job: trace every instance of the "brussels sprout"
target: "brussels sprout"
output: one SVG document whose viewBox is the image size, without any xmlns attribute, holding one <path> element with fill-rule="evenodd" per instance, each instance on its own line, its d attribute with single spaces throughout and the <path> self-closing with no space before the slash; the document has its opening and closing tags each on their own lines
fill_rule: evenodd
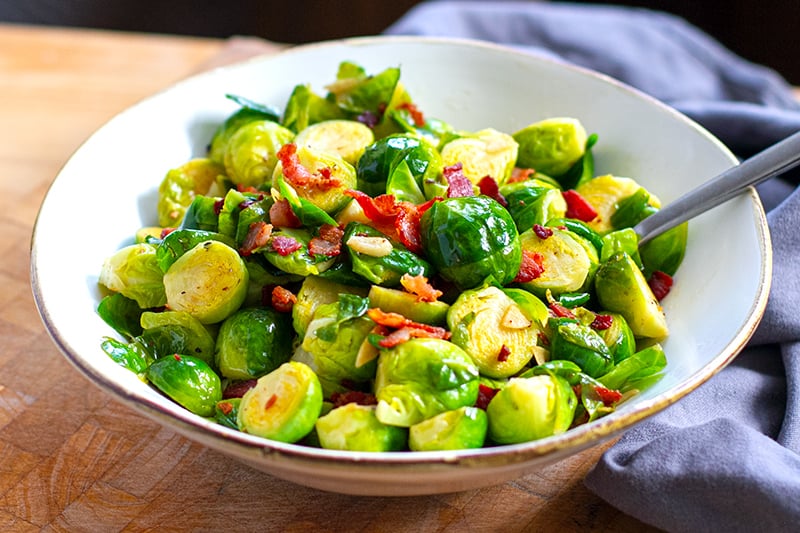
<svg viewBox="0 0 800 533">
<path fill-rule="evenodd" d="M 326 394 L 343 389 L 341 382 L 367 382 L 375 375 L 375 360 L 360 365 L 359 354 L 375 324 L 365 314 L 369 303 L 367 299 L 348 294 L 341 294 L 337 302 L 318 306 L 309 325 L 301 345 L 302 349 L 313 357 L 313 367 L 323 384 Z"/>
<path fill-rule="evenodd" d="M 481 284 L 490 276 L 502 286 L 512 281 L 518 273 L 521 260 L 521 250 L 519 236 L 513 220 L 506 209 L 496 201 L 485 196 L 450 198 L 436 202 L 422 215 L 420 223 L 420 232 L 423 249 L 427 251 L 427 256 L 442 277 L 452 282 L 462 290 L 473 288 Z"/>
<path fill-rule="evenodd" d="M 306 147 L 315 152 L 329 153 L 341 158 L 351 165 L 356 165 L 366 147 L 374 142 L 374 135 L 371 129 L 364 124 L 356 121 L 339 119 L 323 121 L 310 125 L 299 132 L 293 142 L 299 147 Z"/>
<path fill-rule="evenodd" d="M 275 370 L 258 379 L 256 385 L 245 393 L 241 400 L 237 416 L 237 425 L 241 431 L 269 439 L 291 443 L 298 441 L 311 432 L 322 409 L 322 391 L 318 378 L 308 366 L 298 362 L 292 361 L 283 364 Z"/>
<path fill-rule="evenodd" d="M 516 162 L 517 166 L 525 168 L 533 168 L 548 175 L 556 177 L 566 173 L 584 154 L 587 141 L 587 133 L 579 120 L 567 117 L 558 117 L 545 119 L 527 126 L 513 134 L 513 138 L 519 145 L 519 154 Z"/>
<path fill-rule="evenodd" d="M 220 322 L 239 308 L 247 295 L 248 279 L 249 274 L 243 260 L 234 249 L 219 241 L 204 241 L 185 253 L 175 261 L 163 277 L 167 305 L 171 310 L 187 312 L 204 324 Z"/>
<path fill-rule="evenodd" d="M 399 200 L 406 200 L 418 203 L 427 198 L 444 195 L 448 186 L 440 177 L 442 162 L 439 153 L 425 141 L 408 134 L 393 134 L 379 140 L 366 148 L 356 167 L 358 189 L 372 196 L 376 196 L 388 192 L 389 187 Z"/>
<path fill-rule="evenodd" d="M 613 256 L 619 253 L 628 253 L 639 268 L 643 268 L 639 252 L 639 237 L 632 228 L 626 228 L 624 229 L 612 231 L 602 236 L 602 251 L 600 255 L 600 261 L 604 262 Z"/>
<path fill-rule="evenodd" d="M 176 353 L 182 353 L 196 357 L 210 364 L 213 362 L 215 342 L 214 338 L 204 325 L 188 313 L 177 311 L 166 311 L 158 313 L 144 312 L 141 316 L 141 325 L 145 331 L 150 329 L 175 326 L 182 328 L 187 332 L 184 342 L 185 350 L 180 350 Z"/>
<path fill-rule="evenodd" d="M 282 125 L 294 132 L 299 132 L 313 124 L 327 120 L 342 119 L 346 117 L 346 113 L 334 102 L 314 93 L 309 85 L 302 84 L 294 87 L 284 111 Z"/>
<path fill-rule="evenodd" d="M 606 374 L 597 379 L 606 387 L 626 392 L 632 390 L 641 390 L 653 384 L 661 378 L 667 362 L 663 349 L 660 344 L 654 344 L 635 353 L 617 364 Z"/>
<path fill-rule="evenodd" d="M 550 319 L 550 356 L 552 360 L 568 360 L 577 364 L 583 372 L 593 377 L 597 377 L 607 372 L 614 365 L 613 357 L 604 339 L 596 331 L 589 327 L 569 319 L 554 319 Z"/>
<path fill-rule="evenodd" d="M 114 362 L 138 375 L 141 379 L 145 379 L 147 368 L 151 361 L 149 355 L 143 350 L 139 344 L 135 342 L 127 343 L 107 337 L 101 342 L 101 348 Z"/>
<path fill-rule="evenodd" d="M 574 189 L 581 184 L 594 178 L 594 158 L 592 148 L 599 138 L 596 134 L 591 134 L 587 139 L 583 156 L 574 163 L 567 172 L 557 177 L 557 181 L 563 190 L 567 190 Z"/>
<path fill-rule="evenodd" d="M 119 293 L 114 293 L 104 297 L 98 305 L 97 311 L 99 316 L 118 333 L 128 339 L 130 339 L 142 333 L 140 322 L 142 310 L 135 301 L 126 297 Z"/>
<path fill-rule="evenodd" d="M 431 267 L 425 260 L 409 251 L 399 244 L 393 242 L 385 235 L 379 231 L 367 225 L 354 222 L 346 226 L 343 241 L 347 248 L 352 266 L 352 271 L 370 282 L 374 284 L 391 287 L 398 286 L 403 274 L 429 276 L 431 272 Z"/>
<path fill-rule="evenodd" d="M 177 355 L 163 357 L 154 362 L 147 369 L 147 379 L 162 392 L 190 411 L 201 416 L 208 417 L 213 416 L 216 403 L 222 399 L 222 388 L 220 379 L 207 363 L 200 359 L 187 355 Z"/>
<path fill-rule="evenodd" d="M 656 212 L 658 210 L 650 204 L 650 195 L 644 188 L 640 187 L 635 193 L 619 201 L 615 211 L 611 217 L 611 224 L 615 229 L 630 228 L 634 226 L 648 216 Z"/>
<path fill-rule="evenodd" d="M 329 92 L 328 99 L 335 101 L 337 105 L 353 117 L 368 114 L 382 118 L 384 113 L 393 102 L 400 77 L 400 68 L 388 68 L 379 73 L 372 75 L 367 75 L 363 68 L 353 63 L 347 61 L 340 63 L 336 81 L 326 87 Z"/>
<path fill-rule="evenodd" d="M 330 411 L 316 421 L 316 431 L 321 447 L 328 449 L 373 452 L 400 451 L 406 448 L 408 432 L 405 428 L 383 424 L 376 418 L 374 405 L 359 405 L 355 403 L 349 403 Z"/>
<path fill-rule="evenodd" d="M 447 315 L 447 322 L 452 335 L 452 342 L 462 348 L 470 356 L 482 375 L 497 378 L 508 377 L 517 373 L 531 360 L 542 326 L 538 319 L 531 316 L 510 297 L 497 287 L 489 286 L 463 292 L 453 304 Z"/>
<path fill-rule="evenodd" d="M 562 378 L 554 375 L 539 375 L 531 377 L 510 379 L 506 386 L 497 393 L 487 407 L 488 423 L 488 436 L 494 442 L 500 444 L 515 444 L 540 439 L 564 432 L 571 426 L 577 405 L 577 398 L 570 384 Z"/>
<path fill-rule="evenodd" d="M 215 362 L 222 376 L 231 379 L 245 379 L 258 377 L 272 371 L 290 359 L 292 350 L 293 333 L 290 316 L 267 308 L 248 308 L 239 310 L 222 322 L 216 341 Z"/>
<path fill-rule="evenodd" d="M 441 149 L 441 155 L 444 166 L 450 166 L 458 163 L 462 164 L 464 174 L 472 183 L 477 184 L 484 176 L 491 176 L 499 184 L 503 184 L 511 175 L 518 157 L 518 143 L 509 135 L 491 128 L 486 128 L 475 133 L 459 137 L 446 143 Z"/>
<path fill-rule="evenodd" d="M 263 109 L 259 109 L 247 107 L 242 107 L 232 114 L 218 127 L 213 136 L 209 146 L 208 159 L 220 165 L 224 165 L 225 154 L 229 142 L 234 133 L 241 127 L 249 123 L 263 120 L 278 121 L 279 117 L 267 110 Z"/>
<path fill-rule="evenodd" d="M 602 236 L 586 224 L 586 223 L 576 219 L 564 218 L 554 218 L 547 221 L 545 225 L 549 227 L 561 227 L 589 241 L 594 246 L 597 251 L 598 255 L 602 254 L 603 246 L 603 241 Z"/>
<path fill-rule="evenodd" d="M 661 271 L 673 277 L 684 258 L 688 236 L 688 223 L 683 223 L 655 237 L 644 244 L 638 249 L 644 269 L 644 274 L 647 279 L 656 271 Z"/>
<path fill-rule="evenodd" d="M 363 297 L 367 295 L 367 289 L 345 285 L 316 276 L 308 276 L 304 280 L 296 296 L 297 300 L 292 307 L 292 318 L 293 328 L 301 338 L 305 335 L 308 325 L 311 321 L 316 310 L 319 306 L 337 302 L 340 294 L 353 294 Z"/>
<path fill-rule="evenodd" d="M 590 227 L 599 233 L 604 234 L 615 229 L 611 219 L 617 209 L 619 202 L 634 194 L 641 188 L 639 184 L 631 178 L 602 175 L 581 184 L 574 190 L 595 208 L 597 215 L 593 220 L 587 223 Z M 648 202 L 651 207 L 660 208 L 660 202 L 654 195 L 650 195 Z"/>
<path fill-rule="evenodd" d="M 214 232 L 218 232 L 219 216 L 217 209 L 218 202 L 221 198 L 210 196 L 197 195 L 187 209 L 180 225 L 178 229 L 193 229 Z"/>
<path fill-rule="evenodd" d="M 542 273 L 533 280 L 521 284 L 521 286 L 543 297 L 548 289 L 556 296 L 562 293 L 581 292 L 590 289 L 599 263 L 596 248 L 585 239 L 569 231 L 556 228 L 544 228 L 548 231 L 538 231 L 534 228 L 521 233 L 520 238 L 522 249 L 538 255 L 541 259 Z"/>
<path fill-rule="evenodd" d="M 272 179 L 273 183 L 279 184 L 284 181 L 288 182 L 296 192 L 299 197 L 306 200 L 329 214 L 334 214 L 340 210 L 352 199 L 342 193 L 346 190 L 356 188 L 356 173 L 353 166 L 337 155 L 319 151 L 300 145 L 295 151 L 300 165 L 312 174 L 323 172 L 328 173 L 334 186 L 321 187 L 298 185 L 290 178 L 285 176 L 283 164 L 279 161 L 275 167 Z M 286 196 L 281 187 L 281 194 Z"/>
<path fill-rule="evenodd" d="M 274 169 L 278 162 L 277 152 L 283 145 L 292 141 L 295 133 L 275 122 L 268 120 L 258 120 L 246 124 L 237 129 L 230 139 L 225 154 L 225 169 L 230 180 L 236 185 L 244 187 L 266 187 L 270 185 Z"/>
<path fill-rule="evenodd" d="M 379 357 L 375 383 L 375 392 L 378 402 L 376 413 L 378 419 L 385 424 L 408 427 L 443 412 L 474 404 L 478 396 L 479 373 L 469 356 L 461 348 L 445 340 L 429 338 L 416 338 L 405 342 L 393 348 L 382 351 Z"/>
<path fill-rule="evenodd" d="M 408 443 L 411 451 L 431 451 L 479 448 L 483 446 L 487 431 L 488 423 L 488 418 L 485 411 L 475 407 L 468 406 L 438 414 L 410 427 Z"/>
<path fill-rule="evenodd" d="M 619 253 L 600 265 L 595 277 L 595 287 L 597 298 L 600 304 L 604 308 L 622 315 L 628 323 L 635 336 L 657 339 L 665 338 L 668 334 L 668 329 L 665 316 L 662 309 L 647 283 L 646 279 L 632 258 L 627 253 Z"/>
<path fill-rule="evenodd" d="M 500 192 L 506 199 L 509 211 L 516 224 L 518 231 L 522 232 L 529 229 L 535 225 L 543 225 L 552 219 L 562 219 L 565 215 L 567 206 L 560 189 L 539 185 L 539 180 L 530 180 L 522 182 L 518 182 L 506 184 L 500 187 Z"/>
<path fill-rule="evenodd" d="M 166 235 L 157 248 L 156 253 L 159 266 L 163 272 L 166 272 L 175 261 L 185 253 L 201 243 L 206 241 L 213 240 L 221 242 L 235 248 L 235 243 L 232 239 L 225 235 L 218 233 L 200 230 L 184 229 L 186 230 L 176 230 Z"/>
<path fill-rule="evenodd" d="M 430 302 L 424 301 L 418 301 L 416 295 L 404 291 L 372 285 L 368 294 L 371 307 L 375 307 L 387 312 L 392 312 L 401 314 L 413 321 L 433 325 L 443 325 L 446 321 L 447 313 L 450 306 L 445 302 L 439 300 Z"/>
<path fill-rule="evenodd" d="M 135 301 L 143 309 L 163 306 L 167 301 L 163 279 L 163 273 L 158 264 L 155 245 L 146 243 L 141 243 L 123 247 L 105 260 L 99 275 L 99 283 L 109 289 Z"/>
<path fill-rule="evenodd" d="M 323 272 L 334 263 L 334 259 L 324 255 L 313 255 L 309 252 L 308 245 L 312 237 L 309 231 L 302 229 L 283 228 L 272 233 L 272 239 L 273 245 L 262 250 L 263 255 L 270 264 L 287 273 L 301 276 L 318 275 Z M 276 247 L 274 239 L 286 239 L 295 249 L 289 252 L 284 251 Z"/>
<path fill-rule="evenodd" d="M 219 176 L 224 176 L 225 170 L 223 166 L 208 159 L 199 158 L 190 160 L 179 167 L 169 171 L 164 178 L 159 186 L 157 208 L 159 225 L 163 227 L 175 227 L 180 223 L 184 216 L 186 210 L 192 202 L 196 195 L 206 195 Z"/>
</svg>

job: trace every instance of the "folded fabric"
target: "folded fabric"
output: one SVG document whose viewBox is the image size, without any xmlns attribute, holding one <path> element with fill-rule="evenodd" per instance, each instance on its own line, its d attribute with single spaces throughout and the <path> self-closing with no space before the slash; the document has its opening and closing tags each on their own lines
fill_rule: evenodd
<svg viewBox="0 0 800 533">
<path fill-rule="evenodd" d="M 628 431 L 603 457 L 584 482 L 589 488 L 611 504 L 642 521 L 670 531 L 795 531 L 800 523 L 800 317 L 795 304 L 800 297 L 800 231 L 800 192 L 795 191 L 798 173 L 773 179 L 758 188 L 766 208 L 773 241 L 773 284 L 765 315 L 749 346 L 728 367 L 679 402 Z M 706 127 L 738 155 L 744 158 L 800 129 L 800 107 L 787 83 L 772 70 L 743 60 L 682 19 L 655 11 L 607 6 L 527 2 L 438 2 L 421 3 L 385 31 L 389 34 L 424 35 L 475 38 L 512 46 L 608 74 L 672 105 Z"/>
</svg>

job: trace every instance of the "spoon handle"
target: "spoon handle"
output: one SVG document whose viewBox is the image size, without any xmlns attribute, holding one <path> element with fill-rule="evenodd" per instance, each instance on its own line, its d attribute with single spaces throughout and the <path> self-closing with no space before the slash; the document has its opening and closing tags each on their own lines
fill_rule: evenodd
<svg viewBox="0 0 800 533">
<path fill-rule="evenodd" d="M 789 170 L 800 164 L 800 131 L 794 134 L 723 172 L 716 177 L 695 188 L 652 215 L 644 219 L 633 228 L 639 237 L 640 245 L 668 230 L 692 218 L 737 196 L 748 188 L 776 175 Z"/>
</svg>

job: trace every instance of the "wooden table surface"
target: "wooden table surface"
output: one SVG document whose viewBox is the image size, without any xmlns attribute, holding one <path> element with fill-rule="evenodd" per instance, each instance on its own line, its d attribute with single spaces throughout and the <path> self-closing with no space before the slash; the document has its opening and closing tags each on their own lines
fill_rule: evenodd
<svg viewBox="0 0 800 533">
<path fill-rule="evenodd" d="M 116 113 L 145 96 L 208 66 L 277 47 L 251 39 L 228 41 L 5 25 L 0 24 L 0 279 L 0 531 L 139 531 L 143 530 L 308 531 L 642 531 L 650 528 L 613 508 L 585 488 L 583 478 L 606 448 L 597 447 L 511 483 L 457 494 L 399 498 L 356 497 L 316 491 L 269 476 L 189 440 L 133 412 L 91 384 L 65 361 L 47 334 L 34 307 L 29 281 L 29 249 L 31 232 L 41 200 L 60 167 L 85 138 Z"/>
</svg>

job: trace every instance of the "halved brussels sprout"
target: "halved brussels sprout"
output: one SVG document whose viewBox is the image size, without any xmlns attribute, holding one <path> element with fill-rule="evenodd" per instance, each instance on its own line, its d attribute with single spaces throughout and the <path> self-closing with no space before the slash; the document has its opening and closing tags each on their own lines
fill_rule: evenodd
<svg viewBox="0 0 800 533">
<path fill-rule="evenodd" d="M 142 328 L 146 330 L 162 327 L 178 326 L 189 332 L 185 344 L 186 351 L 178 352 L 194 356 L 210 364 L 214 361 L 214 355 L 215 339 L 205 326 L 188 313 L 177 311 L 164 311 L 162 312 L 143 312 L 140 319 Z"/>
<path fill-rule="evenodd" d="M 348 403 L 330 411 L 316 421 L 316 431 L 321 447 L 328 449 L 373 452 L 400 451 L 406 448 L 408 432 L 405 428 L 383 424 L 376 418 L 374 405 L 361 405 L 354 403 Z"/>
<path fill-rule="evenodd" d="M 275 370 L 258 379 L 256 385 L 245 393 L 241 400 L 237 416 L 237 423 L 240 430 L 247 433 L 282 442 L 295 443 L 311 432 L 322 409 L 322 390 L 317 376 L 306 364 L 292 361 L 283 364 Z"/>
<path fill-rule="evenodd" d="M 147 372 L 147 378 L 156 387 L 176 402 L 195 414 L 206 417 L 213 416 L 216 403 L 222 399 L 222 388 L 220 379 L 207 363 L 198 358 L 187 355 L 176 355 L 159 358 L 149 366 Z"/>
<path fill-rule="evenodd" d="M 487 128 L 477 132 L 461 136 L 446 143 L 440 150 L 444 167 L 461 163 L 464 175 L 475 185 L 484 177 L 491 176 L 499 184 L 503 184 L 511 175 L 518 157 L 518 144 L 512 136 L 491 128 Z"/>
<path fill-rule="evenodd" d="M 269 120 L 257 120 L 246 124 L 237 129 L 229 141 L 225 154 L 225 168 L 229 179 L 236 185 L 244 187 L 266 187 L 270 185 L 274 169 L 278 162 L 277 152 L 283 145 L 292 141 L 294 137 L 293 132 L 277 123 Z"/>
<path fill-rule="evenodd" d="M 503 286 L 515 278 L 519 270 L 521 259 L 520 239 L 514 222 L 507 210 L 496 201 L 486 196 L 448 198 L 434 203 L 421 217 L 420 226 L 421 241 L 429 259 L 442 277 L 452 282 L 462 290 L 470 289 L 482 284 L 490 276 Z"/>
<path fill-rule="evenodd" d="M 364 224 L 353 222 L 346 227 L 343 238 L 343 242 L 346 246 L 352 266 L 353 272 L 374 284 L 391 287 L 398 286 L 401 278 L 404 274 L 429 276 L 431 272 L 431 266 L 422 258 L 414 254 L 398 243 L 394 243 L 385 235 L 376 229 Z"/>
<path fill-rule="evenodd" d="M 163 279 L 164 274 L 158 264 L 156 246 L 148 243 L 140 243 L 124 247 L 105 259 L 100 272 L 98 282 L 109 289 L 135 301 L 143 309 L 163 306 L 167 301 Z"/>
<path fill-rule="evenodd" d="M 215 361 L 221 376 L 232 379 L 245 379 L 256 378 L 274 370 L 282 364 L 288 361 L 292 353 L 293 332 L 289 315 L 266 308 L 248 308 L 239 310 L 222 322 L 216 341 Z"/>
<path fill-rule="evenodd" d="M 398 194 L 398 199 L 421 203 L 420 200 L 437 196 L 444 196 L 448 185 L 439 178 L 443 163 L 438 152 L 426 142 L 410 134 L 392 134 L 377 141 L 366 148 L 356 167 L 358 188 L 373 197 L 387 192 L 391 188 L 391 193 Z"/>
<path fill-rule="evenodd" d="M 385 424 L 408 427 L 443 412 L 474 404 L 478 396 L 479 372 L 469 356 L 461 348 L 445 340 L 430 338 L 415 338 L 380 353 L 375 381 L 375 392 L 378 402 L 376 413 L 378 420 Z"/>
<path fill-rule="evenodd" d="M 569 231 L 556 228 L 547 228 L 547 232 L 537 232 L 534 228 L 520 234 L 520 242 L 523 250 L 536 254 L 540 257 L 543 270 L 541 274 L 533 280 L 520 285 L 543 298 L 548 289 L 556 296 L 562 293 L 582 292 L 591 288 L 599 262 L 596 248 L 587 240 Z"/>
<path fill-rule="evenodd" d="M 525 168 L 533 168 L 548 175 L 556 177 L 565 173 L 584 155 L 587 139 L 587 133 L 578 119 L 567 117 L 555 117 L 542 120 L 526 127 L 513 134 L 513 138 L 519 145 L 519 154 L 517 160 L 517 166 Z"/>
<path fill-rule="evenodd" d="M 446 321 L 447 313 L 450 306 L 445 302 L 436 300 L 432 302 L 418 301 L 416 295 L 404 291 L 372 285 L 368 294 L 371 307 L 376 307 L 386 312 L 392 312 L 401 314 L 413 321 L 433 325 L 443 325 Z"/>
<path fill-rule="evenodd" d="M 452 305 L 447 315 L 448 327 L 452 333 L 452 342 L 462 348 L 470 356 L 482 375 L 497 378 L 509 377 L 520 371 L 533 357 L 539 334 L 542 330 L 542 324 L 533 316 L 528 313 L 510 297 L 497 287 L 489 286 L 463 292 Z"/>
<path fill-rule="evenodd" d="M 560 189 L 540 185 L 540 180 L 529 180 L 525 181 L 506 184 L 500 187 L 500 192 L 505 197 L 508 204 L 508 209 L 517 226 L 519 232 L 525 231 L 537 224 L 542 226 L 552 219 L 560 219 L 565 216 L 567 205 Z"/>
<path fill-rule="evenodd" d="M 230 139 L 237 130 L 242 126 L 251 122 L 262 120 L 268 120 L 275 121 L 279 118 L 268 111 L 245 106 L 240 108 L 236 111 L 227 117 L 225 121 L 218 127 L 213 136 L 209 146 L 208 159 L 220 165 L 224 165 L 225 154 Z"/>
<path fill-rule="evenodd" d="M 285 177 L 283 165 L 280 161 L 276 164 L 272 178 L 273 183 L 278 184 L 284 180 L 290 184 L 300 198 L 305 199 L 329 214 L 334 214 L 340 210 L 352 199 L 342 193 L 346 190 L 356 188 L 356 172 L 352 165 L 337 155 L 312 149 L 306 146 L 298 146 L 296 152 L 299 164 L 311 174 L 323 172 L 331 177 L 331 182 L 336 185 L 322 187 L 298 185 L 289 178 Z"/>
<path fill-rule="evenodd" d="M 351 165 L 356 165 L 366 147 L 374 143 L 374 135 L 371 129 L 363 123 L 352 120 L 344 120 L 340 119 L 323 121 L 310 125 L 299 132 L 294 140 L 295 144 L 299 147 L 306 147 L 315 152 L 329 153 L 340 157 Z"/>
<path fill-rule="evenodd" d="M 640 269 L 643 268 L 639 252 L 639 237 L 632 228 L 611 231 L 602 236 L 602 245 L 600 257 L 600 261 L 604 262 L 613 256 L 619 253 L 628 253 Z"/>
<path fill-rule="evenodd" d="M 171 310 L 187 312 L 204 324 L 220 322 L 238 309 L 244 301 L 247 294 L 249 273 L 244 262 L 236 250 L 219 241 L 206 241 L 197 245 L 177 259 L 163 276 L 163 280 L 167 305 Z"/>
<path fill-rule="evenodd" d="M 668 328 L 663 311 L 658 301 L 653 294 L 643 274 L 631 257 L 625 253 L 619 253 L 600 265 L 595 277 L 595 290 L 600 305 L 604 308 L 622 315 L 628 323 L 635 336 L 656 339 L 665 338 L 668 334 Z"/>
<path fill-rule="evenodd" d="M 408 443 L 411 451 L 431 451 L 481 448 L 485 440 L 488 424 L 488 418 L 484 410 L 471 406 L 466 406 L 458 409 L 445 412 L 432 417 L 410 427 Z"/>
<path fill-rule="evenodd" d="M 579 185 L 575 190 L 597 210 L 597 216 L 587 224 L 598 233 L 604 234 L 615 229 L 611 219 L 617 209 L 618 203 L 636 193 L 641 187 L 635 180 L 625 177 L 617 177 L 609 174 L 596 177 Z M 651 207 L 660 208 L 660 202 L 654 195 L 650 195 L 648 202 Z"/>
<path fill-rule="evenodd" d="M 199 244 L 206 241 L 213 240 L 222 242 L 234 248 L 235 242 L 231 238 L 226 235 L 210 231 L 187 229 L 180 229 L 171 232 L 159 243 L 156 253 L 159 265 L 162 271 L 166 272 L 173 263 L 182 255 Z"/>
<path fill-rule="evenodd" d="M 295 249 L 289 252 L 281 251 L 274 246 L 269 246 L 262 250 L 262 254 L 270 264 L 287 273 L 301 276 L 318 275 L 323 272 L 333 264 L 336 259 L 323 255 L 313 255 L 309 252 L 308 245 L 312 238 L 310 232 L 304 229 L 283 228 L 272 232 L 272 239 L 289 239 Z"/>
<path fill-rule="evenodd" d="M 511 444 L 531 441 L 562 433 L 568 429 L 572 423 L 577 403 L 577 398 L 570 384 L 562 378 L 554 375 L 539 375 L 526 378 L 513 378 L 496 394 L 487 407 L 488 423 L 488 437 L 497 444 Z"/>
<path fill-rule="evenodd" d="M 597 377 L 607 372 L 614 364 L 613 357 L 604 339 L 594 329 L 570 319 L 559 319 L 555 318 L 550 320 L 550 356 L 552 360 L 567 360 L 576 363 L 588 376 Z"/>
<path fill-rule="evenodd" d="M 169 171 L 159 185 L 157 209 L 159 225 L 163 227 L 174 227 L 180 224 L 187 209 L 197 195 L 207 195 L 218 178 L 225 175 L 225 170 L 223 166 L 209 159 L 198 158 L 191 160 L 176 168 Z"/>
<path fill-rule="evenodd" d="M 316 276 L 308 276 L 304 280 L 296 296 L 297 300 L 292 307 L 293 328 L 301 338 L 305 335 L 308 325 L 311 321 L 316 310 L 319 306 L 337 302 L 340 294 L 354 294 L 362 297 L 367 295 L 367 288 L 345 285 Z"/>
</svg>

